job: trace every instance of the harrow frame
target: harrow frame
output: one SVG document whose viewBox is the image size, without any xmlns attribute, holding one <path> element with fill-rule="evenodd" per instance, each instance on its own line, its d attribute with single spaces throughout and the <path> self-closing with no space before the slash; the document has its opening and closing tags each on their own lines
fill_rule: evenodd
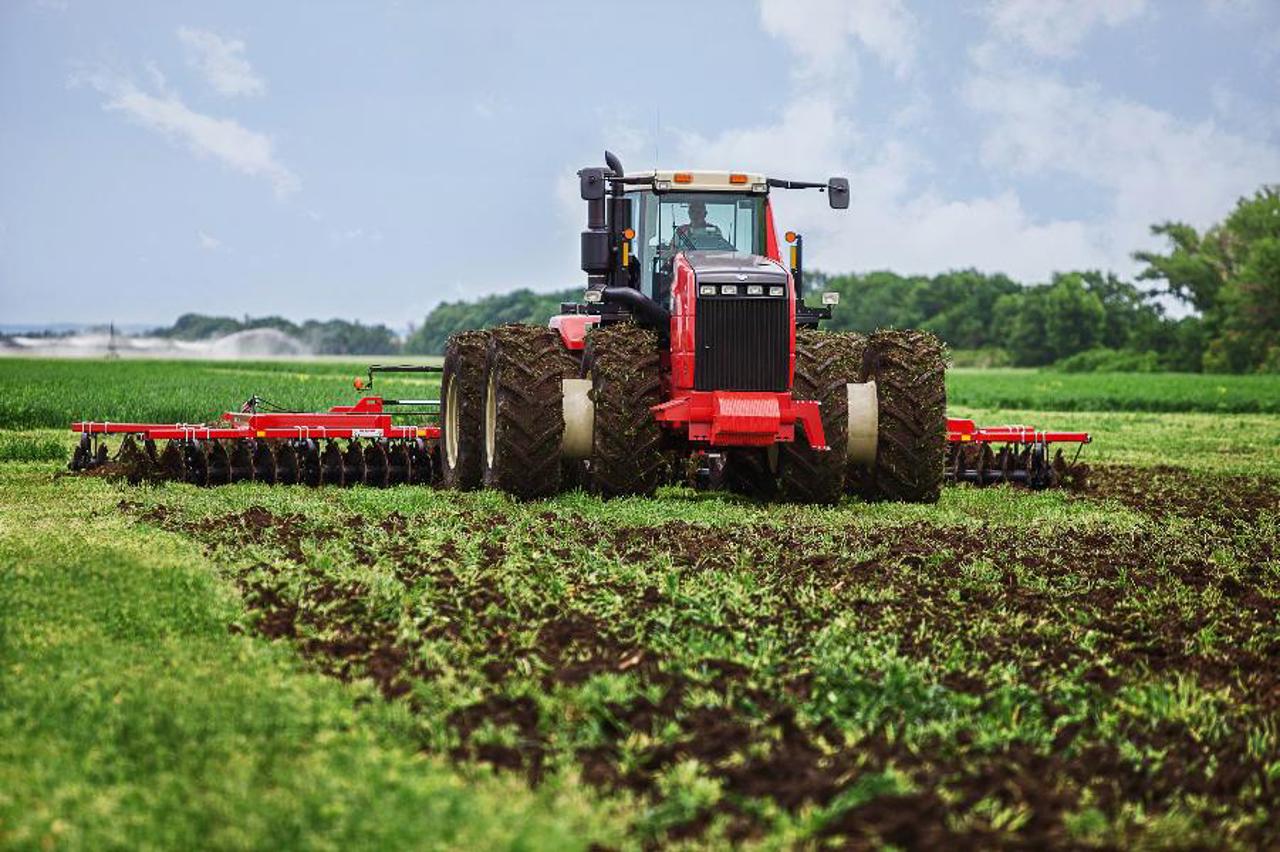
<svg viewBox="0 0 1280 852">
<path fill-rule="evenodd" d="M 947 429 L 948 449 L 945 472 L 945 479 L 950 483 L 967 482 L 979 486 L 1004 483 L 1015 483 L 1038 489 L 1063 484 L 1083 484 L 1088 469 L 1076 463 L 1084 446 L 1092 441 L 1090 433 L 1046 430 L 1024 425 L 1010 425 L 979 427 L 972 419 L 948 418 Z M 1060 449 L 1050 451 L 1053 444 L 1077 444 L 1076 456 L 1068 464 Z"/>
</svg>

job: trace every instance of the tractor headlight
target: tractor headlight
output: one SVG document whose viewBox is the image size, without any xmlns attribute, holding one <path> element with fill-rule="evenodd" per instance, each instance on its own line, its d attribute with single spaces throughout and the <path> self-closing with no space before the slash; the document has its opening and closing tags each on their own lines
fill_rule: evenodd
<svg viewBox="0 0 1280 852">
<path fill-rule="evenodd" d="M 747 285 L 746 291 L 747 295 L 757 295 L 755 296 L 763 295 L 764 289 L 762 285 Z"/>
<path fill-rule="evenodd" d="M 722 295 L 738 295 L 738 285 L 727 284 L 721 286 L 720 291 Z"/>
<path fill-rule="evenodd" d="M 822 293 L 822 304 L 827 305 L 838 305 L 840 301 L 840 293 L 837 291 L 831 291 Z"/>
<path fill-rule="evenodd" d="M 774 286 L 770 286 L 769 291 L 769 296 L 779 297 L 785 295 L 785 286 L 776 285 Z"/>
<path fill-rule="evenodd" d="M 699 294 L 704 296 L 709 295 L 715 295 L 716 291 L 715 285 L 704 285 L 699 286 Z"/>
</svg>

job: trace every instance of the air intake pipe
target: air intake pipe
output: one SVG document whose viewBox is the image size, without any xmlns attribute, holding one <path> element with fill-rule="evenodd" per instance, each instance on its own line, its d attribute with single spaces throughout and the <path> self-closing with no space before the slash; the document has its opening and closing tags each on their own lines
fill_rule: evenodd
<svg viewBox="0 0 1280 852">
<path fill-rule="evenodd" d="M 627 307 L 637 319 L 644 324 L 655 328 L 662 336 L 669 332 L 670 314 L 668 310 L 635 288 L 624 286 L 608 286 L 602 290 L 602 301 Z"/>
</svg>

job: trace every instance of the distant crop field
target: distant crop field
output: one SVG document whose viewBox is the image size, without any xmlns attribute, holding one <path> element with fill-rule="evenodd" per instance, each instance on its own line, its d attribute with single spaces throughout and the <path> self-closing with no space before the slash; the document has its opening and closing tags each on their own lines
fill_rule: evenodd
<svg viewBox="0 0 1280 852">
<path fill-rule="evenodd" d="M 364 375 L 369 362 L 319 360 L 305 361 L 210 361 L 34 359 L 0 358 L 0 425 L 10 428 L 60 428 L 81 419 L 169 422 L 202 422 L 217 418 L 223 411 L 234 410 L 255 394 L 292 410 L 321 410 L 337 404 L 349 404 L 357 397 L 351 380 Z M 388 396 L 434 393 L 440 382 L 431 375 L 377 377 L 377 390 Z M 419 357 L 402 359 L 406 363 L 439 364 L 439 358 Z"/>
<path fill-rule="evenodd" d="M 835 508 L 758 504 L 725 494 L 666 487 L 655 498 L 605 501 L 577 490 L 527 504 L 490 492 L 283 486 L 139 486 L 63 472 L 71 418 L 203 420 L 255 393 L 291 407 L 322 407 L 350 400 L 364 363 L 0 361 L 0 545 L 0 839 L 18 848 L 281 847 L 473 848 L 833 847 L 962 848 L 1270 848 L 1280 844 L 1280 422 L 1273 380 L 1263 377 L 1066 375 L 1032 371 L 954 371 L 949 395 L 955 415 L 1093 431 L 1091 484 L 1079 491 L 948 486 L 937 505 L 866 504 L 850 498 Z M 378 383 L 389 394 L 431 392 L 435 382 L 423 377 Z M 1215 394 L 1242 411 L 1204 409 Z"/>
<path fill-rule="evenodd" d="M 1007 408 L 1068 411 L 1214 412 L 1219 413 L 1280 413 L 1280 375 L 1237 375 L 1165 373 L 1063 373 L 1054 371 L 1007 368 L 984 369 L 956 368 L 948 372 L 948 400 L 954 404 L 989 409 Z"/>
<path fill-rule="evenodd" d="M 60 428 L 77 419 L 202 422 L 237 407 L 254 393 L 293 410 L 316 410 L 350 402 L 355 396 L 350 380 L 365 373 L 367 361 L 232 361 L 91 360 L 0 358 L 0 423 L 10 428 Z M 1002 368 L 998 369 L 954 369 L 948 373 L 949 404 L 982 409 L 1023 409 L 1047 411 L 1280 413 L 1280 376 L 1233 376 L 1178 374 L 1076 374 Z M 440 383 L 432 376 L 378 378 L 378 389 L 387 395 L 435 393 Z M 406 358 L 411 363 L 439 363 L 439 358 Z"/>
</svg>

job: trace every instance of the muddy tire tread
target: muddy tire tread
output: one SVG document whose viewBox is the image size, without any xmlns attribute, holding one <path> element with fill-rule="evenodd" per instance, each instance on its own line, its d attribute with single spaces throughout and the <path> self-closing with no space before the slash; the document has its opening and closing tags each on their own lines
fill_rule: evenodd
<svg viewBox="0 0 1280 852">
<path fill-rule="evenodd" d="M 590 396 L 594 405 L 594 430 L 589 484 L 595 493 L 605 497 L 651 496 L 665 477 L 666 466 L 662 452 L 661 428 L 649 408 L 661 402 L 660 360 L 656 334 L 627 321 L 595 329 L 589 335 L 584 366 L 593 382 Z"/>
<path fill-rule="evenodd" d="M 879 330 L 869 336 L 864 357 L 863 378 L 876 381 L 879 406 L 879 421 L 877 461 L 865 488 L 867 497 L 874 500 L 914 503 L 935 503 L 939 499 L 944 478 L 946 447 L 946 394 L 945 381 L 946 353 L 943 343 L 931 333 L 915 330 Z"/>
<path fill-rule="evenodd" d="M 521 324 L 510 324 L 493 329 L 489 339 L 486 375 L 496 379 L 496 413 L 494 459 L 491 466 L 482 454 L 484 485 L 526 500 L 552 496 L 560 491 L 562 479 L 561 445 L 564 426 L 562 404 L 562 379 L 576 375 L 577 365 L 565 348 L 558 333 L 550 328 Z M 482 390 L 482 413 L 487 385 Z"/>
</svg>

